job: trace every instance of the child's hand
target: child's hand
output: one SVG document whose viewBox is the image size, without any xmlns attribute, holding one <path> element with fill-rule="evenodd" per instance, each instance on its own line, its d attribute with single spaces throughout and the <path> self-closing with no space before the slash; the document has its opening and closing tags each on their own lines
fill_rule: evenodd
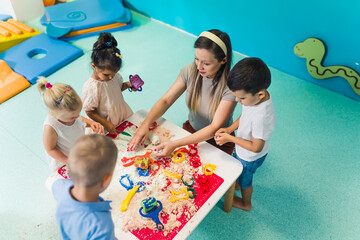
<svg viewBox="0 0 360 240">
<path fill-rule="evenodd" d="M 215 134 L 214 138 L 216 139 L 217 136 L 221 133 L 228 133 L 227 128 L 220 128 Z"/>
<path fill-rule="evenodd" d="M 104 128 L 100 123 L 93 121 L 90 122 L 90 127 L 95 133 L 99 134 L 103 134 L 104 132 Z"/>
<path fill-rule="evenodd" d="M 221 146 L 226 143 L 230 141 L 230 139 L 231 135 L 227 133 L 223 132 L 221 133 L 216 134 L 214 138 L 216 142 L 216 144 Z"/>
<path fill-rule="evenodd" d="M 117 132 L 115 128 L 115 127 L 111 122 L 107 121 L 104 125 L 104 127 L 109 133 L 116 134 Z"/>
<path fill-rule="evenodd" d="M 133 87 L 132 86 L 130 82 L 124 82 L 123 84 L 122 91 L 126 89 L 131 88 L 132 91 L 137 91 L 137 89 Z"/>
</svg>

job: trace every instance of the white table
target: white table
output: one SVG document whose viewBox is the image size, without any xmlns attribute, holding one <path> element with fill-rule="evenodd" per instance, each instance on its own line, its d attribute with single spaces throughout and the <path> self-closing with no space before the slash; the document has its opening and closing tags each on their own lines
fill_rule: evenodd
<svg viewBox="0 0 360 240">
<path fill-rule="evenodd" d="M 224 207 L 224 211 L 229 212 L 231 211 L 233 197 L 236 179 L 238 178 L 243 168 L 241 163 L 236 159 L 206 142 L 203 142 L 198 145 L 199 154 L 202 162 L 211 163 L 217 165 L 215 172 L 217 175 L 224 179 L 224 181 L 192 218 L 186 224 L 178 233 L 174 239 L 184 239 L 190 235 L 190 234 L 211 210 L 226 192 Z M 175 134 L 174 140 L 190 135 L 191 134 L 178 126 L 162 118 L 156 120 L 159 125 L 170 130 L 172 134 Z M 127 120 L 138 126 L 140 122 L 142 122 L 149 111 L 143 110 L 139 110 L 130 117 Z M 137 239 L 134 235 L 129 232 L 123 232 L 119 230 L 114 232 L 118 239 Z"/>
</svg>

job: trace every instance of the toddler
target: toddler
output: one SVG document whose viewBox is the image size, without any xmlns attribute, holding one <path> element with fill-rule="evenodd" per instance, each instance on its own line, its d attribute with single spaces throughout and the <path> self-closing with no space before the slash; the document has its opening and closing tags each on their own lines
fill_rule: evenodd
<svg viewBox="0 0 360 240">
<path fill-rule="evenodd" d="M 253 176 L 257 168 L 261 166 L 267 155 L 269 148 L 269 141 L 275 125 L 275 113 L 272 99 L 267 89 L 270 85 L 271 81 L 270 71 L 264 62 L 258 58 L 245 58 L 237 63 L 230 72 L 227 84 L 232 93 L 236 97 L 236 101 L 242 104 L 242 114 L 230 127 L 219 129 L 215 135 L 216 142 L 219 146 L 231 141 L 235 144 L 236 158 L 243 164 L 243 170 L 237 182 L 241 190 L 242 198 L 234 196 L 233 206 L 237 207 L 244 210 L 251 210 L 252 206 L 251 202 L 251 198 L 253 190 L 252 182 Z M 229 134 L 237 129 L 236 137 Z"/>
<path fill-rule="evenodd" d="M 129 82 L 123 82 L 123 77 L 117 72 L 120 70 L 122 63 L 122 58 L 120 51 L 117 47 L 117 42 L 113 36 L 109 33 L 101 33 L 98 39 L 93 46 L 93 51 L 91 57 L 92 61 L 91 66 L 95 70 L 83 87 L 82 97 L 84 106 L 83 107 L 89 117 L 93 120 L 102 124 L 107 131 L 111 133 L 116 133 L 116 127 L 125 119 L 133 114 L 132 110 L 123 98 L 122 92 L 132 86 Z"/>
<path fill-rule="evenodd" d="M 80 98 L 74 89 L 68 85 L 59 83 L 52 85 L 44 78 L 40 78 L 37 82 L 37 88 L 42 95 L 45 103 L 49 111 L 44 123 L 43 141 L 50 169 L 54 172 L 63 166 L 67 164 L 68 156 L 71 148 L 78 138 L 85 134 L 85 127 L 90 127 L 95 133 L 103 133 L 103 128 L 100 124 L 80 116 L 80 114 L 82 107 L 82 103 Z"/>
<path fill-rule="evenodd" d="M 114 225 L 111 217 L 110 206 L 110 201 L 105 201 L 98 195 L 108 187 L 111 181 L 116 162 L 118 151 L 113 141 L 108 137 L 96 134 L 81 136 L 71 150 L 69 155 L 68 166 L 70 179 L 60 179 L 54 182 L 52 186 L 52 192 L 57 203 L 56 217 L 63 239 L 105 239 L 109 240 L 116 239 L 114 235 Z"/>
</svg>

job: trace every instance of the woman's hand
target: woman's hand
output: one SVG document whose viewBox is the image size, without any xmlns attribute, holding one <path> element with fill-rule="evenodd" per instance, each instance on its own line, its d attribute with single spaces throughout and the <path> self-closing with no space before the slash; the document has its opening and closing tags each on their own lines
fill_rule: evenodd
<svg viewBox="0 0 360 240">
<path fill-rule="evenodd" d="M 175 150 L 176 146 L 174 146 L 172 141 L 170 141 L 168 142 L 163 143 L 156 147 L 156 149 L 154 149 L 158 152 L 153 154 L 156 156 L 159 157 L 167 157 L 171 155 L 174 150 Z"/>
<path fill-rule="evenodd" d="M 128 149 L 133 152 L 140 142 L 140 145 L 142 145 L 147 138 L 147 137 L 149 133 L 149 127 L 144 125 L 141 125 L 138 130 L 137 130 L 132 138 L 128 144 Z"/>
<path fill-rule="evenodd" d="M 104 122 L 104 126 L 103 124 L 104 127 L 109 133 L 116 134 L 117 132 L 114 125 L 110 122 L 108 121 L 107 120 L 105 124 Z"/>
<path fill-rule="evenodd" d="M 95 133 L 102 134 L 104 133 L 104 127 L 99 123 L 94 121 L 90 121 L 92 122 L 89 122 L 90 127 Z"/>
</svg>

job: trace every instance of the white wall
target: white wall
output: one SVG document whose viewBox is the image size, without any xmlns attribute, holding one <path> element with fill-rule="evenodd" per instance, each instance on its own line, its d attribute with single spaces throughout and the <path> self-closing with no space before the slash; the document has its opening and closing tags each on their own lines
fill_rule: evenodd
<svg viewBox="0 0 360 240">
<path fill-rule="evenodd" d="M 4 14 L 8 14 L 12 16 L 17 20 L 24 22 L 32 20 L 35 18 L 42 16 L 44 14 L 44 10 L 43 1 L 41 0 L 0 0 L 0 13 Z"/>
<path fill-rule="evenodd" d="M 12 10 L 12 6 L 10 0 L 0 0 L 0 14 L 7 14 L 13 16 L 14 14 L 14 12 Z"/>
</svg>

